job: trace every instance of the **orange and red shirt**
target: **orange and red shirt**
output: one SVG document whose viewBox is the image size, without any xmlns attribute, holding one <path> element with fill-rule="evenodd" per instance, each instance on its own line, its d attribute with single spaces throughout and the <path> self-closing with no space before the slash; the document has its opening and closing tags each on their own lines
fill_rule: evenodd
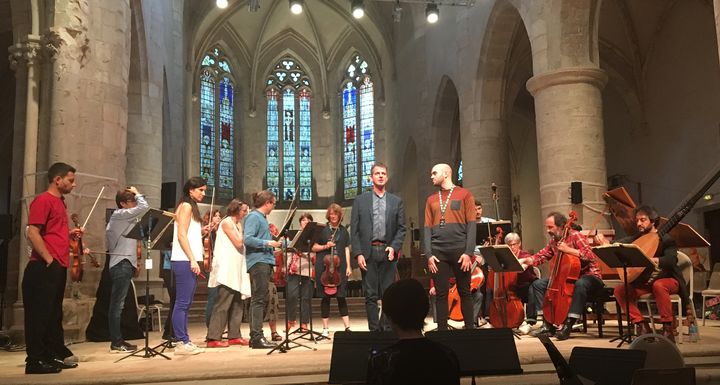
<svg viewBox="0 0 720 385">
<path fill-rule="evenodd" d="M 434 255 L 433 250 L 448 252 L 460 251 L 470 256 L 474 254 L 476 234 L 476 213 L 474 199 L 470 191 L 459 186 L 455 186 L 449 199 L 450 190 L 440 190 L 440 195 L 436 192 L 430 195 L 427 199 L 425 207 L 424 234 L 424 251 L 427 256 Z M 442 215 L 440 198 L 444 202 L 448 202 L 444 216 Z M 444 219 L 443 225 L 440 220 Z"/>
</svg>

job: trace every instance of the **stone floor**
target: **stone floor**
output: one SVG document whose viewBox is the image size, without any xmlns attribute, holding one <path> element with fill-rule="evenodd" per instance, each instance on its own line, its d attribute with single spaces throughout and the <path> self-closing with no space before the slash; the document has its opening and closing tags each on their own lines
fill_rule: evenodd
<svg viewBox="0 0 720 385">
<path fill-rule="evenodd" d="M 266 351 L 237 346 L 221 349 L 209 349 L 201 355 L 176 357 L 168 350 L 170 361 L 158 356 L 152 358 L 132 357 L 116 362 L 123 355 L 109 354 L 109 343 L 98 343 L 84 342 L 74 343 L 69 347 L 80 359 L 80 366 L 75 369 L 65 370 L 60 374 L 28 376 L 24 374 L 24 352 L 0 352 L 0 384 L 38 384 L 43 383 L 66 384 L 174 384 L 189 381 L 202 384 L 312 384 L 327 383 L 332 349 L 331 340 L 315 344 L 316 351 L 300 347 L 291 350 L 287 353 L 274 353 L 268 356 Z M 523 336 L 516 344 L 524 375 L 483 377 L 477 381 L 483 384 L 557 384 L 558 381 L 545 349 L 537 339 Z M 705 327 L 700 327 L 701 341 L 697 343 L 683 343 L 678 345 L 688 365 L 697 367 L 697 384 L 720 384 L 720 321 L 709 321 Z M 597 338 L 597 328 L 591 327 L 588 334 L 575 333 L 570 340 L 555 343 L 559 350 L 568 358 L 574 346 L 616 347 L 607 341 L 618 333 L 616 325 L 610 321 L 605 330 L 607 335 L 603 339 Z M 203 340 L 206 331 L 203 324 L 193 324 L 189 333 L 198 343 Z M 357 319 L 352 322 L 352 330 L 367 330 L 364 319 Z M 154 346 L 160 343 L 160 333 L 151 332 L 149 345 Z M 330 325 L 332 330 L 341 330 L 341 323 L 333 318 Z M 131 341 L 141 346 L 145 340 Z M 435 324 L 429 323 L 427 328 L 433 328 Z M 463 383 L 470 383 L 470 379 L 463 379 Z M 244 334 L 248 335 L 246 324 Z"/>
</svg>

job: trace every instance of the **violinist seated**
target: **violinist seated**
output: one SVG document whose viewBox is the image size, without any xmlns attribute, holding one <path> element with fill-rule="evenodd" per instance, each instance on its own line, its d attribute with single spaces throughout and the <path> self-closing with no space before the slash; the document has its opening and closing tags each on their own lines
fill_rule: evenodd
<svg viewBox="0 0 720 385">
<path fill-rule="evenodd" d="M 564 262 L 564 258 L 576 258 L 580 260 L 580 269 L 579 278 L 575 281 L 572 299 L 564 322 L 561 328 L 556 332 L 556 326 L 548 321 L 544 316 L 544 308 L 545 296 L 548 286 L 549 278 L 536 279 L 530 286 L 528 292 L 528 307 L 533 306 L 537 311 L 537 317 L 543 319 L 543 327 L 530 333 L 531 337 L 540 334 L 554 335 L 559 340 L 565 340 L 569 338 L 573 326 L 576 321 L 583 313 L 583 309 L 590 295 L 596 293 L 604 286 L 601 273 L 597 260 L 597 256 L 593 253 L 585 236 L 575 229 L 571 228 L 565 228 L 568 220 L 562 213 L 552 212 L 546 217 L 545 226 L 550 239 L 546 247 L 534 255 L 519 259 L 522 265 L 537 266 L 561 255 Z"/>
<path fill-rule="evenodd" d="M 681 272 L 677 265 L 677 248 L 675 242 L 670 235 L 664 233 L 653 257 L 654 262 L 660 267 L 659 275 L 653 279 L 646 275 L 642 275 L 629 284 L 629 294 L 625 295 L 625 285 L 620 285 L 615 288 L 614 295 L 621 308 L 625 309 L 626 299 L 630 301 L 629 310 L 631 322 L 638 326 L 640 335 L 654 332 L 639 310 L 637 304 L 637 299 L 644 294 L 652 293 L 655 299 L 663 327 L 662 335 L 675 342 L 673 322 L 674 318 L 670 295 L 675 294 L 680 294 L 683 303 L 690 304 L 685 281 Z M 617 243 L 632 243 L 642 236 L 657 234 L 656 224 L 658 219 L 658 215 L 655 209 L 649 206 L 640 206 L 633 211 L 639 233 L 637 235 L 616 240 Z M 609 244 L 602 234 L 597 234 L 596 241 L 601 244 Z"/>
<path fill-rule="evenodd" d="M 519 299 L 524 304 L 528 304 L 528 293 L 531 284 L 538 279 L 534 269 L 530 266 L 524 266 L 524 271 L 520 273 L 514 273 L 517 279 L 512 279 L 513 282 L 508 286 L 508 292 Z M 522 250 L 521 237 L 516 233 L 512 232 L 507 234 L 504 239 L 505 244 L 508 245 L 518 260 L 532 256 L 526 251 Z M 536 322 L 536 310 L 534 306 L 527 306 L 525 319 L 518 329 L 524 334 L 527 334 Z M 494 298 L 494 286 L 486 286 L 486 303 L 485 314 L 489 314 L 489 308 Z M 487 327 L 493 327 L 488 322 Z"/>
</svg>

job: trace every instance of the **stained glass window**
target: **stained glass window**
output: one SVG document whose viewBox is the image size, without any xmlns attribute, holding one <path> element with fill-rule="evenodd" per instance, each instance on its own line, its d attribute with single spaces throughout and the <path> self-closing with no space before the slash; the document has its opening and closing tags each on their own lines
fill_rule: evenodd
<svg viewBox="0 0 720 385">
<path fill-rule="evenodd" d="M 216 199 L 230 200 L 234 195 L 234 95 L 235 89 L 230 67 L 221 50 L 217 48 L 205 55 L 201 63 L 199 102 L 200 102 L 200 176 L 206 179 L 210 187 L 217 187 Z"/>
<path fill-rule="evenodd" d="M 457 176 L 458 184 L 461 185 L 462 185 L 463 177 L 463 164 L 461 160 L 458 167 Z"/>
<path fill-rule="evenodd" d="M 374 113 L 374 92 L 368 63 L 362 56 L 354 54 L 346 70 L 342 88 L 343 134 L 343 175 L 344 195 L 345 199 L 354 199 L 360 192 L 370 189 L 372 185 L 370 178 L 372 166 L 375 162 Z"/>
<path fill-rule="evenodd" d="M 267 188 L 273 191 L 280 201 L 291 201 L 298 191 L 300 201 L 309 201 L 313 200 L 312 185 L 311 117 L 311 97 L 310 80 L 298 62 L 289 56 L 278 62 L 266 80 L 267 114 L 267 158 L 266 181 Z"/>
</svg>

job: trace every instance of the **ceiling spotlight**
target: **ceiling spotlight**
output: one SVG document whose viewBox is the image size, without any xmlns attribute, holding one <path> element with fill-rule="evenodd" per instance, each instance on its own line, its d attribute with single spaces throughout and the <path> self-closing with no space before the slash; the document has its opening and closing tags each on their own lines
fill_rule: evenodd
<svg viewBox="0 0 720 385">
<path fill-rule="evenodd" d="M 289 0 L 290 8 L 290 10 L 292 13 L 297 15 L 302 13 L 303 9 L 303 1 L 301 0 Z"/>
<path fill-rule="evenodd" d="M 228 7 L 228 0 L 216 0 L 216 6 L 219 8 L 224 9 Z"/>
<path fill-rule="evenodd" d="M 428 3 L 426 7 L 426 11 L 425 12 L 426 16 L 426 20 L 430 23 L 433 24 L 437 22 L 439 18 L 439 10 L 437 4 L 433 3 Z"/>
<path fill-rule="evenodd" d="M 359 19 L 363 17 L 364 15 L 364 9 L 363 0 L 352 0 L 351 2 L 351 6 L 352 14 L 354 18 Z"/>
</svg>

